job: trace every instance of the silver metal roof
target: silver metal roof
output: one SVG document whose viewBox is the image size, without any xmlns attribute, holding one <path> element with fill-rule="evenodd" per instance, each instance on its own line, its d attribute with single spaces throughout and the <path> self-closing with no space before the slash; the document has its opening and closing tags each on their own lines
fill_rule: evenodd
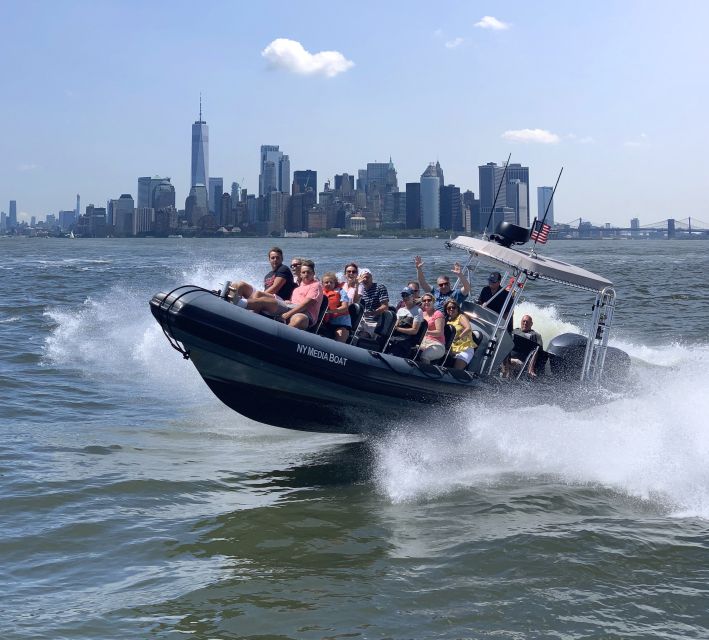
<svg viewBox="0 0 709 640">
<path fill-rule="evenodd" d="M 612 282 L 591 272 L 576 266 L 544 256 L 534 255 L 530 252 L 506 247 L 491 241 L 463 236 L 459 236 L 447 243 L 452 247 L 464 250 L 475 256 L 504 267 L 512 267 L 524 272 L 529 276 L 550 280 L 596 292 L 608 287 L 612 287 Z"/>
</svg>

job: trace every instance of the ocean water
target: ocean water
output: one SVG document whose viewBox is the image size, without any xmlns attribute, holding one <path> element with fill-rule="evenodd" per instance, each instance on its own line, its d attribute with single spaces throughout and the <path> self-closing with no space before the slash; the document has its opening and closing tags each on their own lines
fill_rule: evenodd
<svg viewBox="0 0 709 640">
<path fill-rule="evenodd" d="M 709 296 L 704 279 L 709 267 L 709 244 L 699 241 L 553 241 L 543 251 L 605 275 L 615 283 L 619 299 L 613 342 L 633 357 L 632 379 L 606 403 L 571 411 L 559 407 L 477 397 L 461 408 L 442 410 L 436 420 L 399 421 L 387 436 L 374 440 L 295 432 L 264 426 L 237 415 L 216 401 L 191 365 L 169 346 L 147 308 L 151 294 L 187 283 L 209 286 L 234 277 L 258 282 L 267 268 L 268 240 L 50 240 L 0 239 L 0 451 L 0 628 L 6 638 L 708 638 L 709 622 Z M 278 241 L 287 254 L 314 257 L 320 274 L 355 259 L 395 294 L 414 274 L 413 255 L 424 255 L 429 282 L 463 256 L 445 249 L 442 240 L 287 240 Z M 588 295 L 537 282 L 522 305 L 545 338 L 584 326 L 592 306 Z M 480 269 L 472 287 L 482 287 L 488 271 Z"/>
</svg>

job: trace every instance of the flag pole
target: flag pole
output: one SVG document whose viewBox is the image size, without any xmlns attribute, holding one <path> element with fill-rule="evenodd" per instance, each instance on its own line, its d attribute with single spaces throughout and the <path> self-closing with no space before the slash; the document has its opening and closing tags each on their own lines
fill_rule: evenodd
<svg viewBox="0 0 709 640">
<path fill-rule="evenodd" d="M 560 172 L 558 176 L 549 201 L 547 204 L 541 223 L 542 227 L 544 225 L 550 207 L 553 201 L 554 195 L 558 185 L 561 176 L 563 172 L 564 167 L 562 165 Z M 534 244 L 531 251 L 533 251 L 537 244 L 538 240 L 538 234 L 535 238 Z M 532 225 L 533 231 L 535 225 L 537 221 Z"/>
</svg>

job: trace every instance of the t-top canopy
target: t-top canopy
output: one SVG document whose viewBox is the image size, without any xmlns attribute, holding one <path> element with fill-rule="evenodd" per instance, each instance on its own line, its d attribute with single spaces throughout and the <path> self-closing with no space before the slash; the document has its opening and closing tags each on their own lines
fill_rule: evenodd
<svg viewBox="0 0 709 640">
<path fill-rule="evenodd" d="M 529 252 L 508 248 L 491 241 L 464 236 L 460 236 L 446 243 L 450 246 L 468 251 L 472 255 L 484 258 L 493 263 L 508 267 L 513 267 L 524 272 L 529 276 L 550 280 L 596 292 L 612 286 L 612 282 L 585 269 L 544 256 L 533 255 Z"/>
</svg>

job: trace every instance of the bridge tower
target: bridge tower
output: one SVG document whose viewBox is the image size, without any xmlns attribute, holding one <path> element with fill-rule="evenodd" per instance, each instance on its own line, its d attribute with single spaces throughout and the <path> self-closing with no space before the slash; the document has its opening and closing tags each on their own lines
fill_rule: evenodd
<svg viewBox="0 0 709 640">
<path fill-rule="evenodd" d="M 673 239 L 676 237 L 675 224 L 675 219 L 668 219 L 667 222 L 667 238 L 669 239 Z"/>
</svg>

